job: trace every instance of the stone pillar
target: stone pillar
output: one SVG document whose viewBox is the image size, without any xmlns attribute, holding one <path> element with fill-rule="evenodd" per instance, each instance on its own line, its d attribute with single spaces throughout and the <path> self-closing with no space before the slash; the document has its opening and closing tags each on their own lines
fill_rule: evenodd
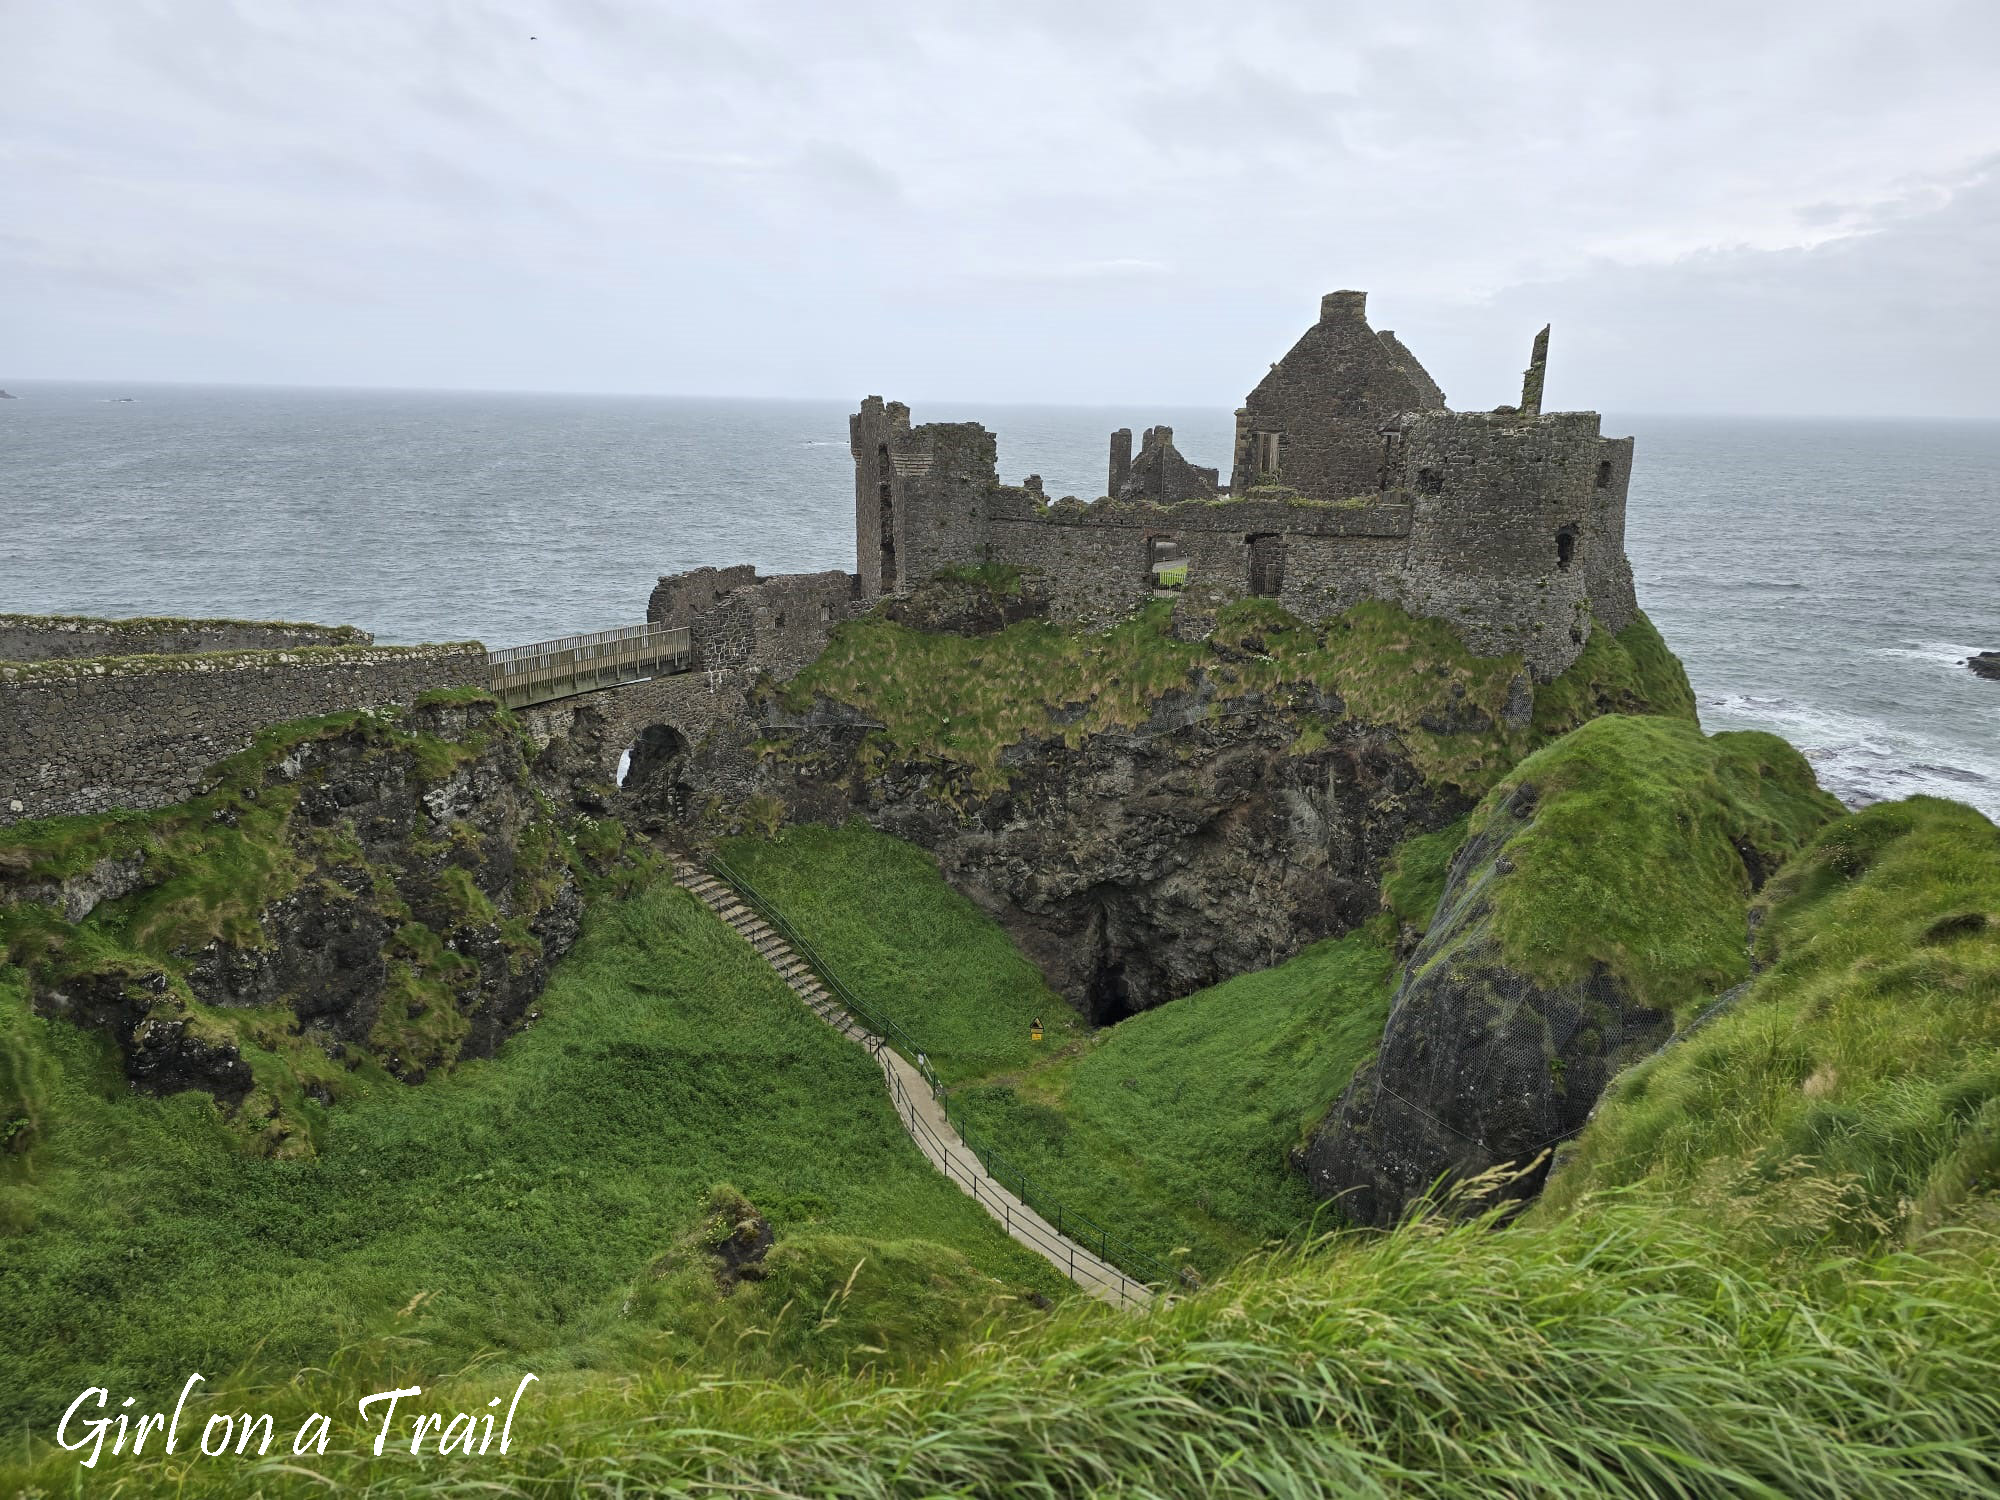
<svg viewBox="0 0 2000 1500">
<path fill-rule="evenodd" d="M 1130 429 L 1120 429 L 1113 432 L 1110 437 L 1108 484 L 1106 494 L 1113 497 L 1118 496 L 1130 474 L 1132 458 L 1132 433 Z"/>
<path fill-rule="evenodd" d="M 1524 373 L 1522 395 L 1519 407 L 1521 414 L 1539 416 L 1542 408 L 1550 327 L 1546 324 L 1534 340 L 1529 367 Z"/>
</svg>

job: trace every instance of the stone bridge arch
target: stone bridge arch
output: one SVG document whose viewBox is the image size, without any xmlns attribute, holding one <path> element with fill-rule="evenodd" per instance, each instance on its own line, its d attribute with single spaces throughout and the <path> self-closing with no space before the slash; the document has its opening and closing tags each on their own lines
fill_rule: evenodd
<svg viewBox="0 0 2000 1500">
<path fill-rule="evenodd" d="M 520 714 L 539 752 L 537 775 L 547 791 L 587 811 L 612 813 L 644 825 L 687 822 L 698 816 L 708 794 L 699 764 L 701 748 L 718 729 L 732 737 L 749 729 L 748 703 L 741 672 L 696 672 L 587 693 L 524 710 Z"/>
</svg>

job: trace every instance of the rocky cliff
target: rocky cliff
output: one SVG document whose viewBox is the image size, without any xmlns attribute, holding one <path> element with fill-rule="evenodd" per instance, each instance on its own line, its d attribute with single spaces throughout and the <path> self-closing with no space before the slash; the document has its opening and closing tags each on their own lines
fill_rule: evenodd
<svg viewBox="0 0 2000 1500">
<path fill-rule="evenodd" d="M 1262 601 L 1163 600 L 1108 632 L 1065 630 L 1038 619 L 1013 580 L 944 580 L 881 615 L 844 625 L 822 656 L 789 682 L 758 685 L 744 723 L 719 728 L 665 766 L 634 766 L 624 806 L 681 839 L 722 827 L 858 818 L 934 852 L 948 879 L 998 918 L 1062 993 L 1101 1023 L 1276 961 L 1374 915 L 1383 862 L 1401 841 L 1457 820 L 1519 756 L 1592 715 L 1614 709 L 1693 714 L 1683 674 L 1643 619 L 1619 638 L 1600 631 L 1571 674 L 1538 687 L 1518 658 L 1473 658 L 1446 627 L 1373 603 L 1315 628 Z"/>
<path fill-rule="evenodd" d="M 485 1055 L 529 1017 L 551 966 L 575 940 L 581 909 L 572 844 L 529 777 L 526 742 L 503 711 L 479 694 L 446 694 L 409 711 L 359 712 L 269 729 L 252 749 L 216 768 L 195 800 L 158 812 L 17 825 L 0 851 L 0 937 L 38 1012 L 110 1033 L 133 1085 L 159 1094 L 197 1088 L 211 1093 L 276 1147 L 303 1148 L 291 1107 L 301 1096 L 330 1101 L 353 1069 L 380 1069 L 412 1083 L 463 1058 Z"/>
<path fill-rule="evenodd" d="M 1524 762 L 1483 800 L 1455 857 L 1430 927 L 1404 970 L 1377 1057 L 1358 1073 L 1303 1155 L 1308 1181 L 1355 1223 L 1384 1227 L 1433 1191 L 1499 1168 L 1501 1196 L 1525 1199 L 1539 1190 L 1553 1148 L 1579 1131 L 1614 1073 L 1664 1043 L 1683 1022 L 1748 973 L 1747 906 L 1768 875 L 1841 808 L 1817 788 L 1805 760 L 1781 740 L 1761 733 L 1703 736 L 1693 726 L 1667 719 L 1599 718 Z"/>
</svg>

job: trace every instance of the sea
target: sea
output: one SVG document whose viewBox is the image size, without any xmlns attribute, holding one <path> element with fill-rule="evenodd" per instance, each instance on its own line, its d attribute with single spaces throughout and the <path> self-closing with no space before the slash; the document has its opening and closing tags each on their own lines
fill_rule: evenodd
<svg viewBox="0 0 2000 1500">
<path fill-rule="evenodd" d="M 658 575 L 748 561 L 768 573 L 854 567 L 847 402 L 0 382 L 19 399 L 0 401 L 0 611 L 288 619 L 361 625 L 385 643 L 477 639 L 495 647 L 638 622 Z M 1959 799 L 2000 820 L 2000 683 L 1977 678 L 1962 661 L 2000 642 L 2000 423 L 1766 419 L 1608 414 L 1604 431 L 1637 438 L 1627 535 L 1641 602 L 1687 667 L 1707 730 L 1773 730 L 1809 756 L 1823 785 L 1853 805 L 1919 793 Z M 1048 495 L 1102 493 L 1109 431 L 1168 423 L 1191 460 L 1226 465 L 1232 418 L 1225 408 L 1055 407 L 915 403 L 917 420 L 980 420 L 998 433 L 1002 477 L 1041 474 Z"/>
</svg>

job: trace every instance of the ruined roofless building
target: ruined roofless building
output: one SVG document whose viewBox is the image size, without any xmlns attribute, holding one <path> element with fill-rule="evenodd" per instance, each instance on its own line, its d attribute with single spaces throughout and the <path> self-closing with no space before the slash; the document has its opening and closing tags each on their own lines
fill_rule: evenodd
<svg viewBox="0 0 2000 1500">
<path fill-rule="evenodd" d="M 1323 620 L 1367 599 L 1391 600 L 1413 614 L 1447 621 L 1478 654 L 1520 653 L 1544 681 L 1573 662 L 1594 628 L 1622 629 L 1636 610 L 1623 536 L 1632 440 L 1601 437 L 1597 413 L 1541 413 L 1548 330 L 1536 338 L 1520 405 L 1481 413 L 1451 412 L 1433 379 L 1393 334 L 1368 327 L 1363 292 L 1339 291 L 1322 298 L 1319 319 L 1255 387 L 1238 413 L 1230 486 L 1218 497 L 1217 471 L 1196 468 L 1174 450 L 1171 429 L 1151 428 L 1135 457 L 1128 430 L 1112 436 L 1108 495 L 1094 502 L 1046 501 L 1039 487 L 999 482 L 994 435 L 976 423 L 912 425 L 907 406 L 870 396 L 849 422 L 856 477 L 857 606 L 912 588 L 948 567 L 1008 563 L 1043 575 L 1056 618 L 1102 624 L 1128 615 L 1155 595 L 1161 558 L 1185 559 L 1190 583 L 1227 596 L 1267 595 L 1305 620 Z"/>
</svg>

